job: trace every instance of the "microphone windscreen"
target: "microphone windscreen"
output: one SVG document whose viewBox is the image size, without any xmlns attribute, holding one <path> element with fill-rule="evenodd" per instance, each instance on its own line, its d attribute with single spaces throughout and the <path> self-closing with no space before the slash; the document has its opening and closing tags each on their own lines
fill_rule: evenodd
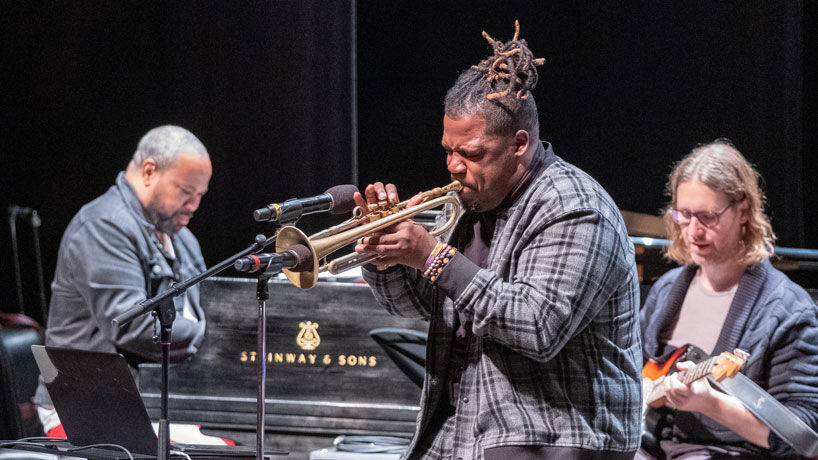
<svg viewBox="0 0 818 460">
<path fill-rule="evenodd" d="M 349 184 L 333 186 L 325 192 L 331 196 L 333 200 L 333 206 L 329 212 L 334 215 L 350 213 L 355 208 L 354 195 L 359 190 L 356 186 Z"/>
<path fill-rule="evenodd" d="M 297 259 L 297 265 L 290 269 L 291 271 L 296 272 L 301 272 L 309 270 L 313 268 L 312 257 L 312 251 L 306 246 L 301 244 L 297 244 L 288 249 L 296 255 Z"/>
</svg>

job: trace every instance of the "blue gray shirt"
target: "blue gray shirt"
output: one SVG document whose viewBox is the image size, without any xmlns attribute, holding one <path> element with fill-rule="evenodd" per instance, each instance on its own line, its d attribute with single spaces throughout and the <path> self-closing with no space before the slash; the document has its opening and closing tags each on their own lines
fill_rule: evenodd
<svg viewBox="0 0 818 460">
<path fill-rule="evenodd" d="M 160 361 L 162 348 L 151 339 L 154 335 L 154 318 L 149 314 L 140 316 L 124 327 L 116 328 L 110 322 L 142 301 L 167 289 L 172 282 L 186 280 L 206 268 L 197 240 L 186 227 L 172 236 L 175 258 L 166 253 L 157 236 L 155 227 L 145 219 L 141 202 L 122 171 L 106 193 L 84 206 L 72 219 L 61 240 L 52 291 L 45 345 L 97 351 L 122 353 L 132 366 L 147 361 Z M 196 352 L 204 337 L 205 317 L 200 303 L 198 286 L 192 286 L 182 296 L 173 298 L 177 313 L 172 330 L 171 362 L 185 360 Z M 199 321 L 184 318 L 183 312 L 186 297 Z M 49 404 L 47 393 L 41 383 L 36 399 L 39 404 Z"/>
</svg>

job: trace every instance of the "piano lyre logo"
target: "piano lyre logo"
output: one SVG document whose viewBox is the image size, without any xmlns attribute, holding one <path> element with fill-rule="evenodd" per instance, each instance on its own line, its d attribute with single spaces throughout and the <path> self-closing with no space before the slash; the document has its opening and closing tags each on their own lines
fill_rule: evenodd
<svg viewBox="0 0 818 460">
<path fill-rule="evenodd" d="M 302 349 L 307 351 L 314 350 L 317 348 L 321 341 L 319 334 L 317 333 L 318 323 L 314 323 L 310 321 L 300 322 L 299 326 L 301 329 L 296 339 L 298 346 Z"/>
</svg>

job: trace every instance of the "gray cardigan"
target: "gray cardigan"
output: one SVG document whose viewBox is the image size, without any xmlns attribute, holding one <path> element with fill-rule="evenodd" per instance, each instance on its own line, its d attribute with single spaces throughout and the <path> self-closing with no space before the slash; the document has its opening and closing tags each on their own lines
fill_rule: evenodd
<svg viewBox="0 0 818 460">
<path fill-rule="evenodd" d="M 818 307 L 806 291 L 789 279 L 766 260 L 761 263 L 747 268 L 741 280 L 713 352 L 714 355 L 740 347 L 751 354 L 741 371 L 785 405 L 813 429 L 818 429 Z M 678 267 L 665 274 L 653 285 L 641 313 L 641 325 L 644 345 L 643 356 L 645 360 L 665 354 L 668 340 L 678 319 L 681 305 L 698 266 Z M 734 445 L 772 457 L 786 458 L 792 455 L 792 449 L 771 431 L 768 451 L 746 442 L 740 436 L 700 414 L 680 411 L 675 414 L 673 436 L 677 441 L 708 445 L 719 444 Z"/>
</svg>

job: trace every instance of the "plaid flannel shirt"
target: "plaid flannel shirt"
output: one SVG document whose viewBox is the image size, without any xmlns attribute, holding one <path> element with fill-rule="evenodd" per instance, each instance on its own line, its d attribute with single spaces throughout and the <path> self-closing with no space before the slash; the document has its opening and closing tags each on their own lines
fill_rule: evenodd
<svg viewBox="0 0 818 460">
<path fill-rule="evenodd" d="M 415 436 L 405 458 L 442 458 L 482 459 L 484 449 L 502 446 L 552 446 L 623 452 L 637 451 L 640 442 L 641 348 L 638 317 L 639 295 L 634 255 L 620 212 L 604 189 L 584 172 L 555 156 L 548 143 L 537 152 L 547 161 L 522 196 L 508 209 L 499 209 L 486 270 L 481 268 L 454 300 L 441 287 L 422 278 L 418 271 L 401 265 L 387 272 L 363 271 L 377 299 L 391 314 L 430 320 L 425 378 Z M 466 364 L 461 376 L 459 401 L 453 416 L 443 427 L 428 429 L 436 409 L 449 405 L 446 383 L 449 352 L 458 310 L 472 318 L 472 335 L 466 351 Z M 432 442 L 439 430 L 450 430 L 445 451 Z"/>
</svg>

